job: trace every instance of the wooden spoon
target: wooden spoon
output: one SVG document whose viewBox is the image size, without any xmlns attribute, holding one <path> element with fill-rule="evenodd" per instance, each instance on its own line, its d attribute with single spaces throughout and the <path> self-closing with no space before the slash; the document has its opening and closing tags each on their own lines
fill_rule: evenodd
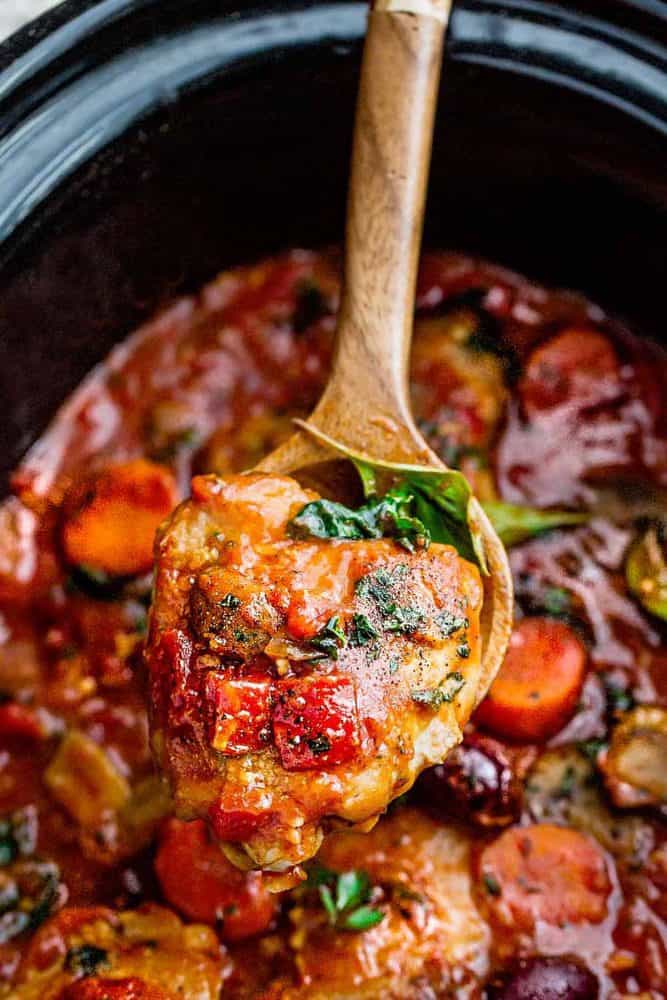
<svg viewBox="0 0 667 1000">
<path fill-rule="evenodd" d="M 330 379 L 308 425 L 355 451 L 383 460 L 446 469 L 415 426 L 409 403 L 408 370 L 414 315 L 415 289 L 445 31 L 450 9 L 449 0 L 378 0 L 370 15 L 360 82 L 349 193 L 343 289 Z M 482 618 L 483 670 L 477 702 L 484 697 L 504 658 L 512 620 L 512 580 L 504 548 L 479 504 L 472 500 L 472 516 L 483 537 L 490 574 L 485 583 L 485 598 Z M 259 464 L 258 469 L 288 475 L 335 457 L 306 431 L 300 430 Z"/>
</svg>

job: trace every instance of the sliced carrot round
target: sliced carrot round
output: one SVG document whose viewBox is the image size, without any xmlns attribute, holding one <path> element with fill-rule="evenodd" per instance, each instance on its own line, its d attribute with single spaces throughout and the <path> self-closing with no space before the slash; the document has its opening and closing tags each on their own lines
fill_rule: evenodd
<svg viewBox="0 0 667 1000">
<path fill-rule="evenodd" d="M 617 395 L 620 381 L 619 362 L 614 346 L 606 336 L 597 330 L 573 327 L 564 330 L 535 349 L 530 356 L 519 389 L 523 405 L 529 416 L 570 402 L 584 406 L 595 405 Z"/>
<path fill-rule="evenodd" d="M 204 821 L 184 822 L 170 819 L 165 825 L 155 863 L 155 869 L 166 899 L 185 916 L 193 920 L 219 926 L 222 938 L 228 941 L 236 941 L 266 931 L 276 912 L 276 898 L 267 891 L 261 872 L 242 873 L 228 861 L 217 844 L 211 839 Z"/>
<path fill-rule="evenodd" d="M 62 543 L 67 560 L 73 565 L 112 576 L 129 576 L 148 571 L 152 567 L 155 535 L 160 524 L 171 512 L 178 501 L 176 481 L 172 473 L 161 465 L 141 459 L 125 463 L 110 465 L 74 486 L 66 497 L 63 510 Z"/>
<path fill-rule="evenodd" d="M 505 659 L 487 697 L 477 710 L 475 721 L 485 728 L 506 739 L 521 741 L 542 741 L 557 732 L 568 720 L 576 708 L 586 672 L 586 651 L 581 641 L 573 630 L 563 623 L 554 619 L 531 617 L 522 620 L 514 629 Z"/>
<path fill-rule="evenodd" d="M 559 927 L 586 922 L 600 923 L 607 915 L 607 900 L 612 888 L 605 857 L 599 845 L 590 837 L 573 829 L 547 824 L 537 824 L 532 826 L 510 828 L 483 850 L 478 860 L 479 891 L 492 922 L 500 927 L 519 932 L 531 932 L 538 921 Z"/>
</svg>

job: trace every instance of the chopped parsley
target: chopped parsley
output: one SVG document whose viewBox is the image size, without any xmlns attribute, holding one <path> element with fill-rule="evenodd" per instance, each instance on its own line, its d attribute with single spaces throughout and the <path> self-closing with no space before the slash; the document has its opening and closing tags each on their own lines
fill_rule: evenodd
<svg viewBox="0 0 667 1000">
<path fill-rule="evenodd" d="M 470 655 L 471 649 L 466 637 L 457 647 L 456 651 L 458 656 L 463 659 L 467 659 Z"/>
<path fill-rule="evenodd" d="M 410 692 L 412 700 L 419 704 L 427 706 L 434 710 L 438 710 L 443 704 L 450 704 L 466 683 L 462 673 L 455 671 L 447 674 L 444 682 L 436 688 L 424 689 L 416 689 Z"/>
<path fill-rule="evenodd" d="M 424 624 L 426 620 L 424 614 L 415 608 L 395 606 L 390 618 L 384 623 L 384 627 L 387 632 L 411 636 L 415 634 Z"/>
<path fill-rule="evenodd" d="M 460 615 L 456 615 L 447 610 L 443 610 L 435 616 L 435 623 L 440 630 L 444 637 L 448 638 L 460 630 L 465 629 L 469 627 L 469 620 L 465 617 Z"/>
<path fill-rule="evenodd" d="M 337 660 L 339 655 L 339 650 L 345 647 L 347 640 L 341 624 L 339 616 L 332 616 L 318 634 L 310 640 L 310 644 L 317 652 L 316 658 Z"/>
<path fill-rule="evenodd" d="M 379 637 L 379 634 L 368 618 L 368 617 L 362 614 L 354 614 L 352 618 L 349 641 L 351 646 L 360 647 L 365 646 L 373 640 Z"/>
</svg>

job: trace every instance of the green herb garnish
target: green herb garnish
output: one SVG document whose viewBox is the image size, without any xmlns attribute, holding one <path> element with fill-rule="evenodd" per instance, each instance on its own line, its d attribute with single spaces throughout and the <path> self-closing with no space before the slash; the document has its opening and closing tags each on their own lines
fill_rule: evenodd
<svg viewBox="0 0 667 1000">
<path fill-rule="evenodd" d="M 438 710 L 443 704 L 450 704 L 466 683 L 462 674 L 458 670 L 447 674 L 444 682 L 436 688 L 424 689 L 416 689 L 410 692 L 412 700 L 419 704 L 427 706 L 434 710 Z"/>
<path fill-rule="evenodd" d="M 362 614 L 354 614 L 352 618 L 349 641 L 351 646 L 359 647 L 365 646 L 371 641 L 379 637 L 379 634 L 367 617 Z"/>
<path fill-rule="evenodd" d="M 391 617 L 383 624 L 386 631 L 391 633 L 410 636 L 415 634 L 424 624 L 426 620 L 424 614 L 417 609 L 412 607 L 403 607 L 397 606 L 391 614 Z"/>
<path fill-rule="evenodd" d="M 466 478 L 458 471 L 436 469 L 398 463 L 381 462 L 347 448 L 303 421 L 295 421 L 301 428 L 335 451 L 352 461 L 360 476 L 367 502 L 356 510 L 328 500 L 319 500 L 305 506 L 288 525 L 288 533 L 294 538 L 340 538 L 353 539 L 391 537 L 411 551 L 416 547 L 426 547 L 432 541 L 453 545 L 462 556 L 479 564 L 483 572 L 487 571 L 482 539 L 471 512 L 472 493 Z M 390 488 L 379 495 L 378 476 L 392 481 Z"/>
<path fill-rule="evenodd" d="M 310 640 L 310 644 L 320 654 L 320 658 L 329 658 L 337 661 L 340 649 L 345 647 L 347 640 L 341 625 L 339 616 L 332 616 L 318 634 Z"/>
<path fill-rule="evenodd" d="M 371 887 L 369 876 L 364 871 L 350 871 L 338 873 L 326 868 L 317 862 L 309 870 L 307 887 L 316 888 L 321 902 L 331 926 L 341 929 L 360 932 L 376 925 L 384 919 L 384 912 L 370 905 Z"/>
<path fill-rule="evenodd" d="M 586 513 L 559 510 L 553 511 L 521 506 L 501 501 L 487 501 L 483 505 L 485 511 L 502 542 L 509 547 L 519 544 L 529 539 L 554 529 L 584 523 L 590 519 L 590 515 Z"/>
<path fill-rule="evenodd" d="M 356 540 L 389 537 L 394 538 L 398 544 L 410 551 L 418 547 L 426 547 L 431 540 L 421 521 L 411 515 L 412 494 L 405 486 L 401 485 L 385 494 L 381 499 L 375 499 L 354 510 L 334 501 L 322 499 L 307 504 L 288 524 L 288 532 L 291 537 L 299 539 L 314 537 Z"/>
<path fill-rule="evenodd" d="M 469 621 L 466 617 L 454 614 L 446 610 L 444 610 L 435 616 L 435 623 L 445 638 L 450 637 L 457 632 L 461 630 L 469 627 Z"/>
</svg>

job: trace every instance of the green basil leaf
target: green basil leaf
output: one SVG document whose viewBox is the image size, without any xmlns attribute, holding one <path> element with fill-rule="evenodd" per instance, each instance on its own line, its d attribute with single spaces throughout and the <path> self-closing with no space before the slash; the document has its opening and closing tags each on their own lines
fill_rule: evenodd
<svg viewBox="0 0 667 1000">
<path fill-rule="evenodd" d="M 463 557 L 479 563 L 483 573 L 488 574 L 481 535 L 471 514 L 471 489 L 462 472 L 377 460 L 348 448 L 303 421 L 295 421 L 302 429 L 330 448 L 352 461 L 359 472 L 366 497 L 373 496 L 377 488 L 376 473 L 382 473 L 396 481 L 380 501 L 370 502 L 355 511 L 330 501 L 317 501 L 306 506 L 288 525 L 288 532 L 294 537 L 364 538 L 393 537 L 410 550 L 416 545 L 427 546 L 431 540 L 453 545 Z"/>
<path fill-rule="evenodd" d="M 345 929 L 355 931 L 365 931 L 378 924 L 384 919 L 384 913 L 376 908 L 367 905 L 358 908 L 345 916 L 341 922 L 341 926 Z"/>
<path fill-rule="evenodd" d="M 320 898 L 323 906 L 327 914 L 331 924 L 335 924 L 337 919 L 338 914 L 331 890 L 327 884 L 320 884 L 318 888 Z"/>
<path fill-rule="evenodd" d="M 368 520 L 363 509 L 355 511 L 338 502 L 321 499 L 305 505 L 299 513 L 288 523 L 287 530 L 291 537 L 299 540 L 311 538 L 336 538 L 356 540 L 382 537 L 376 524 Z"/>
<path fill-rule="evenodd" d="M 352 459 L 361 481 L 364 495 L 367 498 L 377 495 L 377 478 L 375 472 L 372 467 L 365 462 Z"/>
<path fill-rule="evenodd" d="M 336 890 L 336 906 L 339 911 L 350 909 L 368 901 L 370 890 L 370 883 L 367 873 L 360 871 L 349 871 L 338 875 Z"/>
<path fill-rule="evenodd" d="M 502 542 L 509 547 L 519 544 L 531 538 L 556 528 L 576 525 L 584 523 L 590 519 L 590 514 L 583 512 L 572 512 L 560 510 L 552 511 L 517 505 L 500 501 L 488 501 L 483 504 L 483 508 Z"/>
</svg>

